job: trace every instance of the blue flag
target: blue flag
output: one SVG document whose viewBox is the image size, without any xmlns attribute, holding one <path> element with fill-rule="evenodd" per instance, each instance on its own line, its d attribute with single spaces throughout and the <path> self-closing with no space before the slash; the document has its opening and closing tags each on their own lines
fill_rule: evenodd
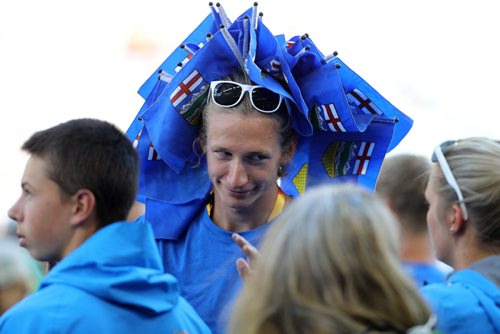
<svg viewBox="0 0 500 334">
<path fill-rule="evenodd" d="M 254 6 L 243 13 L 233 23 L 227 18 L 221 6 L 212 6 L 210 14 L 157 69 L 144 83 L 138 91 L 146 100 L 126 133 L 136 147 L 141 163 L 139 199 L 146 203 L 146 219 L 152 223 L 157 238 L 178 238 L 204 205 L 212 186 L 208 175 L 206 161 L 197 142 L 200 131 L 202 111 L 207 100 L 210 82 L 243 70 L 253 82 L 282 95 L 288 108 L 297 139 L 296 153 L 287 167 L 287 175 L 281 179 L 282 190 L 291 195 L 300 195 L 309 187 L 324 183 L 354 182 L 373 190 L 384 155 L 396 146 L 412 127 L 412 120 L 396 108 L 334 54 L 325 56 L 307 35 L 293 37 L 287 41 L 283 34 L 275 35 L 264 25 Z"/>
<path fill-rule="evenodd" d="M 350 103 L 354 108 L 357 115 L 380 115 L 391 118 L 395 121 L 395 127 L 394 134 L 388 148 L 388 152 L 397 146 L 410 130 L 414 121 L 395 107 L 364 80 L 340 60 L 337 57 L 334 61 L 340 65 L 339 74 Z"/>
<path fill-rule="evenodd" d="M 300 137 L 294 158 L 286 168 L 287 172 L 280 183 L 284 192 L 294 196 L 302 194 L 307 188 L 321 184 L 351 182 L 359 184 L 370 190 L 374 189 L 379 170 L 386 153 L 394 128 L 394 122 L 388 121 L 375 121 L 363 132 L 319 132 L 316 136 L 306 137 Z"/>
</svg>

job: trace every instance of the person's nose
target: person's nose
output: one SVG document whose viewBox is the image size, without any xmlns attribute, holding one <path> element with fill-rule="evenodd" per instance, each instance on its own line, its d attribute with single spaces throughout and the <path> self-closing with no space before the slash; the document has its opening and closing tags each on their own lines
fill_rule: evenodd
<svg viewBox="0 0 500 334">
<path fill-rule="evenodd" d="M 22 215 L 22 211 L 20 208 L 20 199 L 16 201 L 8 211 L 8 217 L 13 220 L 17 222 L 18 222 L 22 221 L 23 217 Z"/>
<path fill-rule="evenodd" d="M 227 177 L 227 181 L 229 186 L 234 189 L 237 189 L 243 187 L 248 181 L 248 176 L 247 172 L 243 163 L 237 159 L 234 159 L 231 163 L 229 168 L 229 172 Z"/>
</svg>

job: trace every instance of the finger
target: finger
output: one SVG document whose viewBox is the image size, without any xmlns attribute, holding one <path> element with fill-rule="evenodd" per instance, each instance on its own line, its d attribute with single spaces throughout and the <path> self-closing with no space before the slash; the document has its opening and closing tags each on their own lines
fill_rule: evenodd
<svg viewBox="0 0 500 334">
<path fill-rule="evenodd" d="M 241 249 L 250 262 L 252 263 L 256 260 L 257 260 L 259 256 L 259 252 L 255 247 L 250 244 L 246 245 Z"/>
<path fill-rule="evenodd" d="M 250 245 L 250 244 L 245 238 L 240 235 L 236 233 L 233 233 L 232 236 L 233 241 L 241 248 L 242 248 L 246 245 Z"/>
<path fill-rule="evenodd" d="M 255 247 L 243 237 L 241 235 L 234 233 L 232 236 L 233 239 L 243 252 L 245 255 L 249 260 L 251 262 L 257 259 L 259 255 L 259 253 L 256 247 Z"/>
<path fill-rule="evenodd" d="M 250 276 L 252 271 L 247 261 L 246 261 L 242 258 L 238 258 L 236 261 L 236 265 L 239 276 L 244 280 L 245 280 Z"/>
</svg>

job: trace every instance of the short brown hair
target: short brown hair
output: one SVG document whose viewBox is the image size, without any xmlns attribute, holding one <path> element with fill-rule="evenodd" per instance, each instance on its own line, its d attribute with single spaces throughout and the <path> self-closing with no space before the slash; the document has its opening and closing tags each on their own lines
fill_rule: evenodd
<svg viewBox="0 0 500 334">
<path fill-rule="evenodd" d="M 48 166 L 48 177 L 54 181 L 60 188 L 62 195 L 71 195 L 83 188 L 88 189 L 93 193 L 96 199 L 96 215 L 101 227 L 125 219 L 135 199 L 138 183 L 139 164 L 136 152 L 128 138 L 115 126 L 107 122 L 94 119 L 75 119 L 35 133 L 23 144 L 22 149 L 45 160 Z"/>
<path fill-rule="evenodd" d="M 396 215 L 403 229 L 411 233 L 423 233 L 427 231 L 426 219 L 426 215 L 428 208 L 424 195 L 431 167 L 430 160 L 423 156 L 412 154 L 400 154 L 385 158 L 380 171 L 376 186 L 376 192 L 390 202 L 390 207 Z"/>
</svg>

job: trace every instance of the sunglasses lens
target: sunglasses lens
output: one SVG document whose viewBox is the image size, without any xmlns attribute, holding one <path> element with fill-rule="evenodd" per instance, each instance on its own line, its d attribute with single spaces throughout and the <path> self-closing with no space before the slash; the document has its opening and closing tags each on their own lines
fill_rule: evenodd
<svg viewBox="0 0 500 334">
<path fill-rule="evenodd" d="M 448 147 L 453 145 L 457 143 L 457 140 L 449 140 L 444 142 L 439 145 L 442 152 L 445 152 Z M 438 160 L 435 152 L 433 152 L 431 159 L 432 162 L 437 162 Z"/>
<path fill-rule="evenodd" d="M 281 99 L 280 100 L 280 95 L 268 89 L 262 87 L 258 87 L 253 89 L 252 96 L 252 101 L 255 107 L 262 111 L 269 112 L 275 111 L 279 107 Z"/>
<path fill-rule="evenodd" d="M 242 87 L 233 83 L 225 82 L 223 83 L 219 83 L 214 87 L 212 92 L 214 101 L 218 104 L 222 106 L 231 106 L 236 104 L 240 98 L 242 91 Z"/>
</svg>

